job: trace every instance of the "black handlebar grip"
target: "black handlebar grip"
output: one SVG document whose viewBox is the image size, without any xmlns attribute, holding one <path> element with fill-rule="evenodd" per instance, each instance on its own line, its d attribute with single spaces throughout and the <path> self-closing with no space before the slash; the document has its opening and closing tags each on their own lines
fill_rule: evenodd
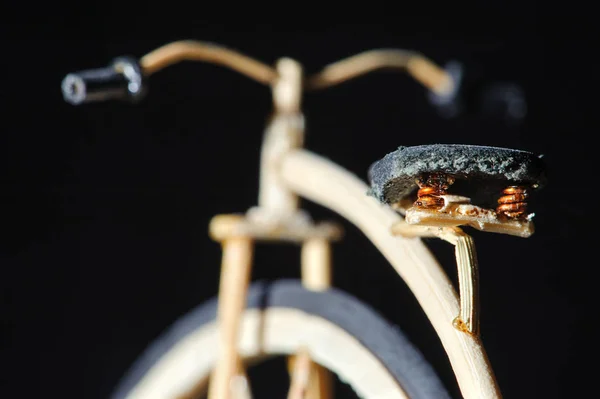
<svg viewBox="0 0 600 399">
<path fill-rule="evenodd" d="M 145 81 L 141 68 L 137 60 L 130 57 L 118 57 L 110 65 L 104 68 L 86 70 L 69 74 L 63 79 L 61 87 L 64 100 L 72 104 L 78 105 L 83 103 L 116 99 L 127 100 L 135 102 L 141 99 L 146 92 Z"/>
</svg>

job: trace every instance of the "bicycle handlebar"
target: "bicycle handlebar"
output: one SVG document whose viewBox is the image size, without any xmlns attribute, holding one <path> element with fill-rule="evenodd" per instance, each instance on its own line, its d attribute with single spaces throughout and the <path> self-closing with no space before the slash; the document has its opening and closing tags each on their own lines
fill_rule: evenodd
<svg viewBox="0 0 600 399">
<path fill-rule="evenodd" d="M 88 70 L 66 75 L 62 85 L 63 95 L 66 101 L 75 104 L 113 99 L 139 100 L 145 92 L 144 84 L 147 77 L 170 65 L 186 60 L 203 61 L 228 67 L 264 84 L 273 85 L 278 79 L 277 71 L 272 67 L 228 48 L 210 43 L 197 41 L 176 41 L 163 46 L 145 55 L 138 61 L 129 57 L 118 57 L 106 68 Z M 367 51 L 333 63 L 305 80 L 305 89 L 316 90 L 327 88 L 358 77 L 372 71 L 388 68 L 405 70 L 414 78 L 438 96 L 452 96 L 456 91 L 456 83 L 451 75 L 430 60 L 416 52 L 394 49 L 380 49 Z"/>
</svg>

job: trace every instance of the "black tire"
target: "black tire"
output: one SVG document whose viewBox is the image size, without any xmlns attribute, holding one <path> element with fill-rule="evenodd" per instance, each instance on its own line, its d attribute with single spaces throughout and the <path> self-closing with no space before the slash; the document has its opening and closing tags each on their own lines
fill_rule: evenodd
<svg viewBox="0 0 600 399">
<path fill-rule="evenodd" d="M 421 399 L 442 399 L 450 397 L 437 375 L 418 350 L 406 337 L 399 328 L 390 324 L 371 308 L 349 294 L 333 288 L 323 292 L 307 291 L 297 280 L 280 280 L 272 283 L 260 282 L 252 284 L 249 290 L 247 300 L 247 308 L 269 309 L 274 308 L 289 308 L 322 318 L 344 330 L 357 340 L 381 362 L 410 398 Z M 147 348 L 121 380 L 111 397 L 115 399 L 124 399 L 154 364 L 181 340 L 189 334 L 206 324 L 214 322 L 216 317 L 217 303 L 216 298 L 197 307 L 177 321 L 160 337 Z M 353 381 L 346 381 L 351 387 Z"/>
</svg>

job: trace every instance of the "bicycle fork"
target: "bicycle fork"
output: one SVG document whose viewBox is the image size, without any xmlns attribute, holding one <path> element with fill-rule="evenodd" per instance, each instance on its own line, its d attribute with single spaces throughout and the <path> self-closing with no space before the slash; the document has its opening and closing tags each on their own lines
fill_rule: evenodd
<svg viewBox="0 0 600 399">
<path fill-rule="evenodd" d="M 238 345 L 241 328 L 241 315 L 244 310 L 247 291 L 249 285 L 254 243 L 259 240 L 278 240 L 260 226 L 239 215 L 217 215 L 211 222 L 212 237 L 221 241 L 223 252 L 219 291 L 219 301 L 217 317 L 219 332 L 219 356 L 209 384 L 209 399 L 242 399 L 251 398 L 250 389 L 238 351 Z M 331 286 L 331 240 L 340 236 L 339 232 L 332 225 L 322 224 L 313 226 L 302 231 L 281 232 L 280 240 L 301 242 L 301 272 L 303 285 L 310 290 L 325 290 Z M 332 397 L 332 378 L 328 371 L 312 361 L 309 352 L 303 350 L 289 357 L 288 362 L 291 383 L 287 399 L 328 399 Z"/>
</svg>

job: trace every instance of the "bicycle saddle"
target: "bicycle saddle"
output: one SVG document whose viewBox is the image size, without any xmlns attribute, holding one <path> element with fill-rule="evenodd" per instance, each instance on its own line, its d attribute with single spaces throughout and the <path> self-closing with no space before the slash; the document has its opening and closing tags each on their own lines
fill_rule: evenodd
<svg viewBox="0 0 600 399">
<path fill-rule="evenodd" d="M 452 225 L 468 224 L 485 231 L 491 223 L 496 225 L 510 223 L 519 230 L 517 235 L 528 236 L 533 232 L 530 222 L 533 215 L 526 212 L 526 201 L 529 197 L 529 190 L 542 188 L 547 180 L 545 166 L 541 156 L 525 151 L 497 147 L 455 144 L 434 144 L 399 148 L 372 164 L 368 173 L 371 186 L 371 194 L 380 201 L 407 213 L 407 222 L 411 224 Z M 448 191 L 452 185 L 452 193 Z"/>
</svg>

